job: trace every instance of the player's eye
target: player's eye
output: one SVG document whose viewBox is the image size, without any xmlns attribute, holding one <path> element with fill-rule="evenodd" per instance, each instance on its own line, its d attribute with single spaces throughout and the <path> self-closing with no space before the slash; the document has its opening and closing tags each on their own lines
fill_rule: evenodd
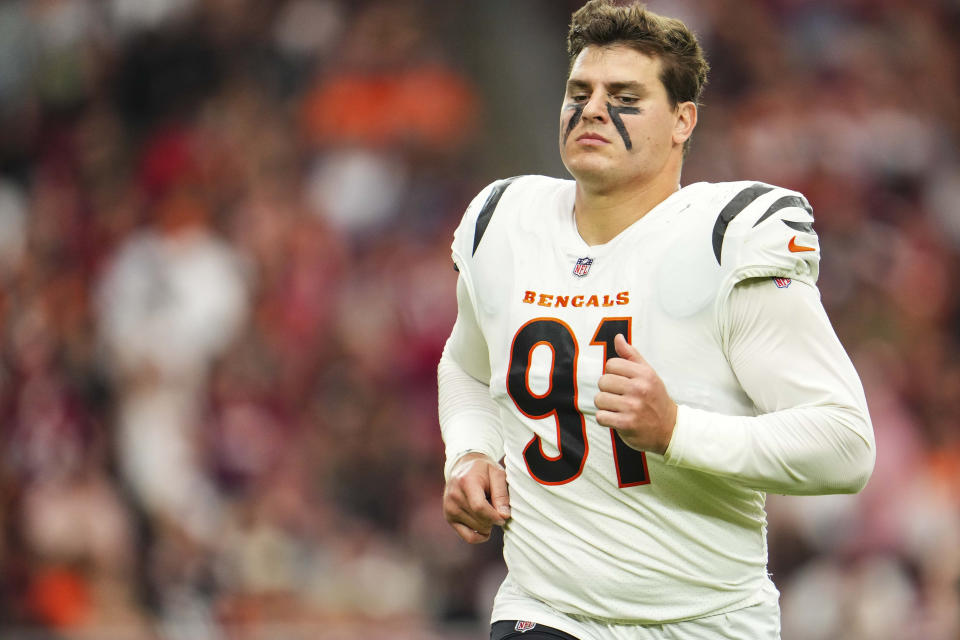
<svg viewBox="0 0 960 640">
<path fill-rule="evenodd" d="M 571 96 L 571 100 L 574 102 L 584 102 L 588 100 L 589 96 L 585 94 L 575 94 Z"/>
<path fill-rule="evenodd" d="M 622 96 L 617 96 L 617 100 L 622 103 L 629 105 L 636 104 L 640 100 L 636 97 L 632 96 L 620 95 Z"/>
</svg>

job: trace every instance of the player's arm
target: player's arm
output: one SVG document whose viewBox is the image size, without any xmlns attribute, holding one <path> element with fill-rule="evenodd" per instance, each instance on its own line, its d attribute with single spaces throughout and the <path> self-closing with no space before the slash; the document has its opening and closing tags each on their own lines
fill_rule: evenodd
<svg viewBox="0 0 960 640">
<path fill-rule="evenodd" d="M 509 501 L 505 472 L 497 461 L 503 457 L 503 444 L 498 408 L 490 396 L 488 383 L 490 374 L 488 352 L 465 281 L 462 275 L 457 285 L 458 317 L 438 364 L 438 406 L 441 429 L 446 451 L 445 477 L 446 483 L 443 499 L 444 515 L 458 534 L 467 542 L 476 543 L 488 540 L 493 526 L 502 526 L 509 516 Z"/>
<path fill-rule="evenodd" d="M 804 495 L 857 492 L 864 486 L 872 471 L 875 455 L 875 442 L 863 390 L 858 375 L 833 330 L 823 308 L 816 287 L 795 280 L 788 288 L 777 288 L 770 278 L 757 278 L 739 283 L 729 296 L 721 316 L 725 328 L 728 358 L 745 392 L 752 398 L 760 414 L 754 417 L 728 416 L 681 406 L 665 456 L 668 463 L 734 478 L 753 488 L 778 493 Z"/>
</svg>

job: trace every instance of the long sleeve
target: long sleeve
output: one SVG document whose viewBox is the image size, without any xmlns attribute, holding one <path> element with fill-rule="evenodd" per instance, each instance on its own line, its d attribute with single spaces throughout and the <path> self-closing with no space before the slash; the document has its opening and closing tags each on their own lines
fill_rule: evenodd
<svg viewBox="0 0 960 640">
<path fill-rule="evenodd" d="M 496 461 L 503 457 L 503 446 L 499 410 L 489 393 L 489 358 L 486 344 L 476 319 L 476 315 L 462 277 L 457 286 L 458 317 L 446 344 L 438 366 L 438 413 L 446 453 L 445 478 L 449 477 L 451 466 L 458 458 L 470 451 L 483 452 Z"/>
<path fill-rule="evenodd" d="M 670 464 L 733 478 L 752 488 L 777 493 L 803 495 L 858 492 L 865 484 L 872 470 L 875 457 L 875 442 L 862 386 L 856 371 L 830 325 L 815 288 L 795 280 L 789 288 L 777 288 L 769 277 L 742 282 L 734 289 L 720 314 L 728 359 L 743 388 L 756 405 L 758 415 L 747 417 L 721 415 L 681 405 L 676 427 L 664 459 Z"/>
</svg>

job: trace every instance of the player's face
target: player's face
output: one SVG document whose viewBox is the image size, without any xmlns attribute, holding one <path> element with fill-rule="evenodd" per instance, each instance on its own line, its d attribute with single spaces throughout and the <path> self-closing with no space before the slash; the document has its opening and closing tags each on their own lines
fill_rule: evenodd
<svg viewBox="0 0 960 640">
<path fill-rule="evenodd" d="M 568 80 L 561 113 L 559 141 L 562 161 L 576 179 L 600 185 L 616 186 L 619 182 L 652 179 L 667 169 L 671 160 L 680 162 L 683 142 L 690 134 L 684 130 L 683 110 L 672 106 L 660 77 L 661 61 L 623 45 L 601 47 L 587 46 L 574 61 Z"/>
</svg>

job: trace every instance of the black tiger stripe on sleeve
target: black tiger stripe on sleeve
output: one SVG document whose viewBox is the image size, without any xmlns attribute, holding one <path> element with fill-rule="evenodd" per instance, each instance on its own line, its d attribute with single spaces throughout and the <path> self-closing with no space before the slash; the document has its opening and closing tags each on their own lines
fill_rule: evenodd
<svg viewBox="0 0 960 640">
<path fill-rule="evenodd" d="M 472 256 L 476 253 L 479 244 L 488 226 L 494 212 L 504 192 L 517 177 L 512 177 L 497 182 L 484 203 L 477 218 L 475 229 Z"/>
<path fill-rule="evenodd" d="M 794 207 L 804 209 L 813 218 L 813 211 L 806 199 L 802 197 L 794 195 L 789 195 L 777 199 L 753 225 L 755 227 L 770 217 L 774 213 L 785 208 Z"/>
<path fill-rule="evenodd" d="M 812 222 L 799 222 L 787 220 L 781 220 L 785 225 L 795 230 L 808 233 L 814 233 Z"/>
<path fill-rule="evenodd" d="M 738 192 L 720 212 L 715 223 L 712 236 L 713 249 L 717 262 L 721 264 L 721 255 L 723 240 L 730 222 L 750 204 L 762 195 L 771 191 L 775 187 L 760 183 L 756 183 Z"/>
</svg>

